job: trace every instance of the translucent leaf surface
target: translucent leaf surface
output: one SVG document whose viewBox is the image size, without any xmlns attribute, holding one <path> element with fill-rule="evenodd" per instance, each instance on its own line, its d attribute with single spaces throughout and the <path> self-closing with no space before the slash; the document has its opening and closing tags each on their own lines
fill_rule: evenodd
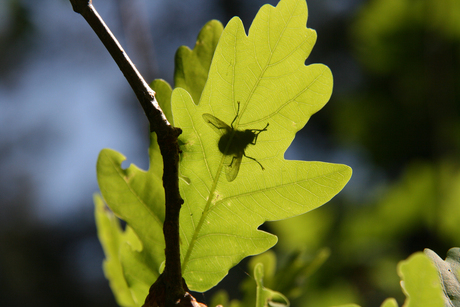
<svg viewBox="0 0 460 307">
<path fill-rule="evenodd" d="M 113 212 L 127 222 L 126 232 L 130 233 L 131 239 L 119 245 L 118 258 L 122 267 L 123 274 L 135 304 L 132 306 L 142 306 L 150 286 L 160 274 L 159 269 L 161 264 L 164 260 L 164 250 L 165 246 L 162 228 L 164 217 L 164 192 L 162 184 L 162 158 L 159 152 L 155 134 L 152 134 L 149 151 L 150 159 L 150 167 L 147 172 L 131 164 L 127 169 L 122 169 L 121 164 L 125 159 L 123 155 L 113 150 L 107 149 L 102 150 L 98 158 L 97 167 L 98 183 L 105 201 Z M 132 239 L 135 235 L 137 242 Z M 106 254 L 108 250 L 104 249 Z"/>
<path fill-rule="evenodd" d="M 181 254 L 184 277 L 191 290 L 204 291 L 213 286 L 227 274 L 228 270 L 246 256 L 261 253 L 276 244 L 277 237 L 257 229 L 264 221 L 283 219 L 304 213 L 325 203 L 342 189 L 351 176 L 351 170 L 348 166 L 315 162 L 285 161 L 284 153 L 294 138 L 296 132 L 304 126 L 312 114 L 321 109 L 330 97 L 332 89 L 332 74 L 325 65 L 304 65 L 305 61 L 315 43 L 316 35 L 314 31 L 306 28 L 307 10 L 305 0 L 286 0 L 280 2 L 276 8 L 268 5 L 261 8 L 253 23 L 247 36 L 239 18 L 232 19 L 226 27 L 217 47 L 209 73 L 209 78 L 198 105 L 193 102 L 189 94 L 181 88 L 173 90 L 172 102 L 175 125 L 183 129 L 180 139 L 183 144 L 180 171 L 183 179 L 180 186 L 181 194 L 185 201 L 181 211 Z M 230 126 L 233 120 L 233 129 L 261 129 L 269 123 L 268 129 L 259 135 L 256 145 L 248 145 L 245 154 L 255 158 L 266 168 L 263 172 L 258 162 L 243 157 L 239 173 L 234 181 L 228 182 L 225 175 L 228 161 L 218 148 L 219 135 L 202 119 L 205 113 L 211 114 Z"/>
<path fill-rule="evenodd" d="M 194 49 L 192 50 L 185 46 L 181 46 L 176 53 L 175 62 L 175 74 L 174 79 L 175 83 L 175 87 L 180 87 L 185 89 L 192 97 L 195 103 L 198 103 L 208 77 L 208 73 L 215 50 L 223 29 L 222 24 L 216 20 L 211 20 L 203 27 L 198 36 Z"/>
<path fill-rule="evenodd" d="M 399 263 L 398 268 L 398 273 L 402 280 L 401 284 L 404 292 L 407 297 L 403 307 L 417 307 L 421 306 L 440 307 L 444 307 L 443 295 L 440 282 L 435 268 L 428 257 L 419 251 L 408 258 L 408 259 Z"/>
<path fill-rule="evenodd" d="M 134 305 L 133 299 L 123 273 L 123 269 L 119 257 L 120 246 L 126 241 L 123 230 L 121 228 L 119 221 L 106 207 L 101 197 L 96 195 L 94 198 L 95 206 L 95 217 L 98 230 L 98 236 L 104 250 L 106 257 L 103 264 L 104 272 L 110 283 L 110 286 L 115 295 L 117 303 L 121 306 L 130 306 Z"/>
<path fill-rule="evenodd" d="M 441 280 L 444 297 L 445 305 L 448 306 L 460 307 L 460 270 L 460 248 L 452 248 L 447 252 L 447 256 L 445 261 L 440 258 L 435 252 L 429 249 L 424 250 L 425 254 L 433 261 L 437 270 L 440 281 Z"/>
</svg>

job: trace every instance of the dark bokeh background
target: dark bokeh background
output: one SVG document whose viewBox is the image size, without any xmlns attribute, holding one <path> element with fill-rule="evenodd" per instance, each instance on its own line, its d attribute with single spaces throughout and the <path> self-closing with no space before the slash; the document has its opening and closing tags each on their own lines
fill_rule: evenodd
<svg viewBox="0 0 460 307">
<path fill-rule="evenodd" d="M 460 1 L 453 0 L 310 0 L 308 26 L 318 31 L 318 41 L 308 61 L 327 64 L 334 74 L 334 94 L 326 107 L 313 117 L 297 138 L 285 157 L 292 159 L 315 160 L 349 164 L 355 172 L 350 183 L 332 203 L 289 222 L 270 223 L 267 227 L 279 235 L 278 255 L 301 248 L 314 252 L 325 245 L 331 249 L 331 258 L 310 281 L 308 298 L 292 302 L 297 306 L 325 306 L 329 304 L 353 302 L 375 307 L 387 296 L 396 296 L 402 304 L 395 264 L 415 251 L 430 247 L 443 257 L 448 248 L 460 244 L 460 192 L 460 99 L 459 95 Z M 96 157 L 102 148 L 109 147 L 122 152 L 129 162 L 147 169 L 148 126 L 134 95 L 113 61 L 82 17 L 74 13 L 67 0 L 1 0 L 0 5 L 0 306 L 117 306 L 100 267 L 103 257 L 94 226 L 92 194 L 98 191 L 95 173 Z M 181 45 L 193 46 L 200 28 L 210 19 L 218 19 L 224 24 L 235 15 L 239 16 L 247 28 L 261 5 L 278 1 L 206 0 L 93 0 L 94 4 L 147 80 L 163 78 L 172 83 L 174 52 Z M 231 295 L 239 296 L 233 279 L 245 275 L 243 264 L 233 271 L 223 285 L 229 287 Z"/>
</svg>

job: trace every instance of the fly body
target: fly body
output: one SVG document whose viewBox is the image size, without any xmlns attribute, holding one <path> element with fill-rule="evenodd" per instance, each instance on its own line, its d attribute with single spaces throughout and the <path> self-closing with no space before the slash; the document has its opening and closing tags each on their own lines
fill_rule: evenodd
<svg viewBox="0 0 460 307">
<path fill-rule="evenodd" d="M 213 115 L 207 113 L 203 114 L 203 118 L 210 126 L 215 131 L 221 136 L 218 142 L 218 150 L 227 157 L 226 177 L 229 182 L 233 181 L 237 176 L 243 156 L 253 160 L 259 164 L 264 171 L 264 166 L 254 158 L 246 155 L 245 150 L 249 144 L 256 145 L 257 139 L 259 134 L 264 131 L 267 131 L 268 124 L 262 129 L 252 129 L 240 130 L 234 129 L 233 124 L 238 117 L 240 103 L 238 101 L 238 111 L 230 126 Z"/>
</svg>

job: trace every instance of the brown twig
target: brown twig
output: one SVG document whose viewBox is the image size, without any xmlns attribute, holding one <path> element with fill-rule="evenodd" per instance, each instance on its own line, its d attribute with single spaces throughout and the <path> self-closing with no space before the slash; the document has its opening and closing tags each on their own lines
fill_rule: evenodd
<svg viewBox="0 0 460 307">
<path fill-rule="evenodd" d="M 172 126 L 168 121 L 155 98 L 155 93 L 148 85 L 133 64 L 117 40 L 106 25 L 93 6 L 91 0 L 70 0 L 74 11 L 82 15 L 103 43 L 119 67 L 135 93 L 148 119 L 151 132 L 157 133 L 159 146 L 162 154 L 164 167 L 163 184 L 165 191 L 166 209 L 163 230 L 165 238 L 165 252 L 166 262 L 165 269 L 157 286 L 163 289 L 158 290 L 152 286 L 149 297 L 158 295 L 157 291 L 164 291 L 164 302 L 157 302 L 158 306 L 174 307 L 178 301 L 182 301 L 186 294 L 181 273 L 179 238 L 179 213 L 183 200 L 179 193 L 178 171 L 179 149 L 177 138 L 180 134 L 181 130 Z M 146 301 L 145 306 L 151 305 Z"/>
</svg>

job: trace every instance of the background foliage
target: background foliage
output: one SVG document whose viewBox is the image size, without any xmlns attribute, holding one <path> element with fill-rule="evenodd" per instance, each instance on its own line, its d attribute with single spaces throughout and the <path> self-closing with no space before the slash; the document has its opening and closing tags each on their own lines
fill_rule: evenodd
<svg viewBox="0 0 460 307">
<path fill-rule="evenodd" d="M 377 0 L 332 2 L 309 0 L 310 17 L 308 26 L 317 30 L 319 39 L 308 61 L 328 64 L 334 75 L 334 93 L 328 105 L 311 119 L 302 135 L 297 136 L 288 158 L 328 161 L 349 164 L 354 170 L 354 176 L 347 188 L 332 202 L 291 222 L 275 222 L 264 225 L 280 237 L 276 249 L 278 269 L 299 250 L 307 263 L 326 247 L 331 256 L 304 284 L 308 292 L 290 301 L 294 306 L 326 306 L 354 302 L 364 306 L 379 306 L 387 296 L 395 296 L 401 306 L 403 299 L 395 264 L 427 246 L 443 257 L 450 247 L 460 245 L 458 241 L 460 167 L 458 162 L 460 142 L 459 53 L 460 30 L 458 1 L 452 0 L 396 1 Z M 1 169 L 0 295 L 0 306 L 22 306 L 33 303 L 37 306 L 114 306 L 114 301 L 100 270 L 102 256 L 93 225 L 91 193 L 97 190 L 96 185 L 85 185 L 89 178 L 94 178 L 94 162 L 103 143 L 90 138 L 102 129 L 104 139 L 116 130 L 116 139 L 127 135 L 125 143 L 110 143 L 110 147 L 139 158 L 146 166 L 147 131 L 138 107 L 122 77 L 118 83 L 104 83 L 110 76 L 119 74 L 91 32 L 71 32 L 88 27 L 82 22 L 66 27 L 53 26 L 53 32 L 46 32 L 45 24 L 60 25 L 64 20 L 39 18 L 41 10 L 27 1 L 9 0 L 2 11 L 9 18 L 1 23 L 0 41 L 4 51 L 0 81 Z M 154 47 L 158 68 L 149 76 L 171 78 L 172 72 L 173 55 L 179 45 L 193 46 L 198 30 L 211 18 L 219 19 L 225 24 L 232 15 L 240 15 L 246 25 L 262 3 L 246 4 L 236 1 L 226 3 L 210 0 L 211 6 L 194 6 L 217 8 L 217 14 L 207 11 L 205 16 L 193 20 L 194 28 L 187 24 L 187 18 L 178 18 L 181 7 L 171 0 L 163 10 L 164 19 L 152 21 Z M 100 96 L 77 97 L 81 100 L 63 100 L 64 94 L 53 96 L 57 80 L 51 76 L 64 76 L 65 70 L 71 72 L 65 82 L 71 84 L 67 94 L 86 87 L 79 82 L 89 77 L 96 67 L 109 67 L 96 84 L 108 93 L 110 101 L 91 122 L 113 116 L 118 119 L 80 138 L 69 132 L 83 130 L 88 121 L 68 125 L 78 113 L 65 114 L 67 107 L 89 103 L 92 111 L 79 110 L 88 116 L 97 105 Z M 73 202 L 76 195 L 87 195 L 78 201 L 70 215 L 36 218 L 44 207 L 36 204 L 46 178 L 61 178 L 46 172 L 56 167 L 56 174 L 82 168 L 76 162 L 89 150 L 92 140 L 96 143 L 90 156 L 87 177 L 53 192 L 58 201 L 54 211 Z M 69 62 L 70 48 L 80 50 L 84 38 L 98 55 L 98 61 L 79 71 L 78 66 L 93 57 L 85 53 L 72 69 L 48 65 L 60 61 Z M 241 295 L 237 286 L 249 270 L 245 261 L 219 287 L 228 289 L 230 299 Z M 68 21 L 79 20 L 66 1 L 44 1 Z M 114 16 L 116 35 L 123 38 L 123 26 L 116 23 L 118 16 L 110 4 L 95 3 L 109 16 Z M 24 131 L 14 128 L 24 122 L 7 120 L 6 116 L 17 119 L 29 113 L 42 120 L 29 121 Z M 51 56 L 44 66 L 47 78 L 33 76 L 32 72 L 47 54 Z M 46 101 L 57 101 L 42 114 L 33 110 L 43 109 Z M 149 67 L 140 57 L 134 57 L 138 68 Z M 57 159 L 75 153 L 65 164 L 57 164 Z M 187 28 L 190 32 L 188 38 L 180 39 L 179 33 Z M 128 139 L 145 139 L 134 146 Z M 15 86 L 21 89 L 21 95 L 14 94 Z M 206 294 L 205 298 L 208 302 L 213 294 Z M 171 47 L 162 49 L 170 41 Z M 48 79 L 54 82 L 46 87 Z M 37 168 L 37 163 L 47 167 Z"/>
</svg>

